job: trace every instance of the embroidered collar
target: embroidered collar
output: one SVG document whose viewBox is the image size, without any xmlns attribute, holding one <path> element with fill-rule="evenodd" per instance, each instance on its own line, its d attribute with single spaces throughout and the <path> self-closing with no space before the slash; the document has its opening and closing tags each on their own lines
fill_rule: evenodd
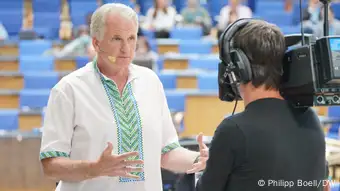
<svg viewBox="0 0 340 191">
<path fill-rule="evenodd" d="M 128 71 L 129 69 L 129 74 L 127 84 L 134 80 L 135 78 L 136 80 L 139 76 L 139 74 L 135 66 L 131 63 L 129 66 Z M 103 77 L 105 81 L 108 81 L 113 82 L 113 80 L 112 80 L 99 71 L 99 69 L 97 63 L 97 57 L 95 57 L 92 62 L 94 68 L 97 73 Z"/>
</svg>

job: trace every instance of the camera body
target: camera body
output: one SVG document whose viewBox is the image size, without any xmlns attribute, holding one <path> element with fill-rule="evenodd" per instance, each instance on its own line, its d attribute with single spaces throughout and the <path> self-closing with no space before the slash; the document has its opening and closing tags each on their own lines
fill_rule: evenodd
<svg viewBox="0 0 340 191">
<path fill-rule="evenodd" d="M 323 106 L 340 105 L 340 36 L 327 36 L 317 39 L 311 35 L 306 35 L 303 37 L 300 35 L 289 35 L 284 38 L 286 38 L 287 51 L 284 57 L 283 64 L 283 74 L 280 92 L 283 97 L 297 107 Z M 305 38 L 306 43 L 304 45 L 300 45 L 290 48 L 289 47 L 298 44 L 302 38 Z"/>
</svg>

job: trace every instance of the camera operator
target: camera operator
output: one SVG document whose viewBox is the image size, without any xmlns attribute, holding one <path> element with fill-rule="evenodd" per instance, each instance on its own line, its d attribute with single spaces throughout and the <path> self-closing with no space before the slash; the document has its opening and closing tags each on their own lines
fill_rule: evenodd
<svg viewBox="0 0 340 191">
<path fill-rule="evenodd" d="M 234 191 L 281 190 L 306 190 L 310 191 L 322 189 L 322 184 L 316 185 L 325 178 L 325 142 L 324 135 L 317 117 L 311 108 L 295 108 L 280 96 L 279 88 L 282 71 L 282 62 L 286 49 L 284 36 L 278 27 L 264 21 L 251 19 L 235 33 L 232 39 L 231 48 L 241 51 L 249 61 L 251 73 L 249 82 L 240 84 L 237 88 L 244 102 L 245 110 L 240 113 L 224 119 L 217 128 L 210 146 L 209 157 L 205 171 L 198 181 L 196 187 L 196 191 Z M 230 42 L 221 42 L 222 44 Z"/>
</svg>

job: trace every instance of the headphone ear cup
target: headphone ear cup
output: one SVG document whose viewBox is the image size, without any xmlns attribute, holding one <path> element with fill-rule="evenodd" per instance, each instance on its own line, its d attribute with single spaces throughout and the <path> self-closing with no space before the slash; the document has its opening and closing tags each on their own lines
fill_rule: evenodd
<svg viewBox="0 0 340 191">
<path fill-rule="evenodd" d="M 237 66 L 236 66 L 238 69 L 240 77 L 240 81 L 243 83 L 247 83 L 251 81 L 252 79 L 252 72 L 250 63 L 248 58 L 244 52 L 242 50 L 238 49 L 234 49 L 234 51 L 233 51 L 235 55 L 234 55 L 235 57 L 234 64 L 237 64 Z"/>
</svg>

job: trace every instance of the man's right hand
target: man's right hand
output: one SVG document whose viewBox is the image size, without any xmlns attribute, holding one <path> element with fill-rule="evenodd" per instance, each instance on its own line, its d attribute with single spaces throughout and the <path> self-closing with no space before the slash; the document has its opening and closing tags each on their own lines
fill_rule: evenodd
<svg viewBox="0 0 340 191">
<path fill-rule="evenodd" d="M 130 152 L 118 155 L 112 154 L 113 148 L 113 147 L 112 143 L 108 143 L 108 145 L 106 149 L 105 149 L 100 157 L 96 162 L 92 164 L 91 172 L 90 172 L 92 176 L 109 176 L 113 177 L 118 176 L 129 178 L 135 178 L 137 179 L 141 177 L 131 174 L 131 172 L 140 172 L 144 169 L 135 166 L 138 165 L 145 163 L 141 160 L 129 160 L 128 158 L 137 156 L 140 154 L 137 152 Z"/>
</svg>

